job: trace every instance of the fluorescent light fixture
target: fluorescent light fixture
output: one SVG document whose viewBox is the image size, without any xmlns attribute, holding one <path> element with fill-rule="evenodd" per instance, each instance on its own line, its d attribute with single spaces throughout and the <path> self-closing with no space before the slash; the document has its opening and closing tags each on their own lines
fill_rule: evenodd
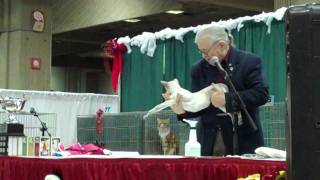
<svg viewBox="0 0 320 180">
<path fill-rule="evenodd" d="M 183 10 L 170 10 L 166 11 L 166 13 L 171 14 L 176 14 L 174 15 L 179 14 L 180 14 L 184 12 Z"/>
<path fill-rule="evenodd" d="M 128 19 L 123 21 L 127 22 L 134 23 L 141 21 L 140 19 Z"/>
</svg>

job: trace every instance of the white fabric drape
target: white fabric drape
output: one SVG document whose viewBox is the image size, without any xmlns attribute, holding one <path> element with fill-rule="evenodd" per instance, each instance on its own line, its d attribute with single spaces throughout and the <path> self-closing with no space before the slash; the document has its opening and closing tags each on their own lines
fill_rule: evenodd
<svg viewBox="0 0 320 180">
<path fill-rule="evenodd" d="M 110 111 L 108 113 L 120 113 L 119 104 L 119 96 L 115 95 L 106 95 L 86 93 L 69 93 L 59 92 L 37 91 L 13 90 L 4 89 L 0 89 L 0 96 L 3 97 L 9 96 L 7 97 L 21 98 L 24 96 L 27 100 L 25 105 L 23 111 L 29 112 L 30 108 L 32 107 L 39 113 L 57 113 L 57 120 L 56 135 L 61 138 L 62 143 L 68 146 L 69 145 L 77 142 L 77 115 L 95 115 L 98 108 L 103 108 L 106 106 L 110 107 Z"/>
<path fill-rule="evenodd" d="M 166 28 L 158 32 L 153 33 L 149 32 L 144 32 L 140 35 L 138 35 L 132 38 L 128 36 L 118 38 L 117 42 L 125 44 L 128 50 L 127 52 L 131 54 L 131 46 L 136 46 L 140 47 L 141 54 L 146 54 L 152 58 L 156 48 L 156 39 L 160 39 L 162 40 L 169 39 L 174 37 L 177 40 L 183 42 L 183 36 L 187 33 L 192 31 L 195 33 L 201 29 L 208 26 L 213 25 L 217 25 L 224 26 L 229 32 L 234 29 L 240 30 L 244 25 L 244 22 L 252 20 L 258 22 L 263 22 L 267 25 L 268 29 L 267 33 L 270 33 L 271 29 L 271 23 L 274 18 L 279 21 L 282 20 L 287 9 L 286 7 L 282 7 L 274 12 L 265 13 L 263 12 L 260 14 L 252 16 L 247 16 L 241 17 L 234 19 L 225 20 L 221 20 L 217 22 L 212 22 L 208 24 L 199 25 L 194 27 L 189 27 L 176 29 Z"/>
</svg>

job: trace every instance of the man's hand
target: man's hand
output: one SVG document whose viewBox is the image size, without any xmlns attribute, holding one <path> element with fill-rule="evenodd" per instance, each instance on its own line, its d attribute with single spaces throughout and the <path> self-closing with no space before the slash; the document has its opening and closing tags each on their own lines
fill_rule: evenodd
<svg viewBox="0 0 320 180">
<path fill-rule="evenodd" d="M 211 96 L 211 101 L 212 105 L 218 108 L 221 107 L 225 106 L 226 102 L 225 101 L 225 93 L 222 89 L 218 89 L 214 91 L 213 92 Z"/>
<path fill-rule="evenodd" d="M 177 94 L 177 96 L 175 104 L 171 106 L 172 111 L 177 114 L 179 114 L 177 115 L 183 114 L 187 112 L 183 109 L 181 99 L 181 95 L 179 94 Z M 166 93 L 162 94 L 162 95 L 165 100 L 168 100 L 170 96 L 170 94 L 169 93 Z"/>
</svg>

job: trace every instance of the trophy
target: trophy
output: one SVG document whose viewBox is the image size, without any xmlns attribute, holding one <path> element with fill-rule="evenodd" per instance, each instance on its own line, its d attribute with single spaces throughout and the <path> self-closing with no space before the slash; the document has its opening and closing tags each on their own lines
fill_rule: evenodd
<svg viewBox="0 0 320 180">
<path fill-rule="evenodd" d="M 6 122 L 2 124 L 0 124 L 0 133 L 5 133 L 13 135 L 19 135 L 17 136 L 23 135 L 23 128 L 24 130 L 23 124 L 18 123 L 18 121 L 16 118 L 16 114 L 20 112 L 23 108 L 25 104 L 26 100 L 25 98 L 2 97 L 0 97 L 0 104 L 5 111 L 9 114 Z"/>
<path fill-rule="evenodd" d="M 4 98 L 0 97 L 0 104 L 4 110 L 8 112 L 9 114 L 8 120 L 6 122 L 7 124 L 12 123 L 18 123 L 17 119 L 16 118 L 16 114 L 22 110 L 25 104 L 26 100 L 25 98 L 18 98 L 6 97 Z"/>
</svg>

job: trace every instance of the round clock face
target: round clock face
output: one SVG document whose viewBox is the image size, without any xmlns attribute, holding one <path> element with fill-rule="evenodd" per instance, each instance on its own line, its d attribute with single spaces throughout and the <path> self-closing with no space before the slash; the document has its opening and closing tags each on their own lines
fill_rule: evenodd
<svg viewBox="0 0 320 180">
<path fill-rule="evenodd" d="M 34 19 L 38 21 L 43 21 L 44 18 L 42 12 L 38 11 L 34 11 L 33 14 Z"/>
<path fill-rule="evenodd" d="M 39 61 L 33 61 L 33 66 L 38 67 L 40 65 Z"/>
</svg>

